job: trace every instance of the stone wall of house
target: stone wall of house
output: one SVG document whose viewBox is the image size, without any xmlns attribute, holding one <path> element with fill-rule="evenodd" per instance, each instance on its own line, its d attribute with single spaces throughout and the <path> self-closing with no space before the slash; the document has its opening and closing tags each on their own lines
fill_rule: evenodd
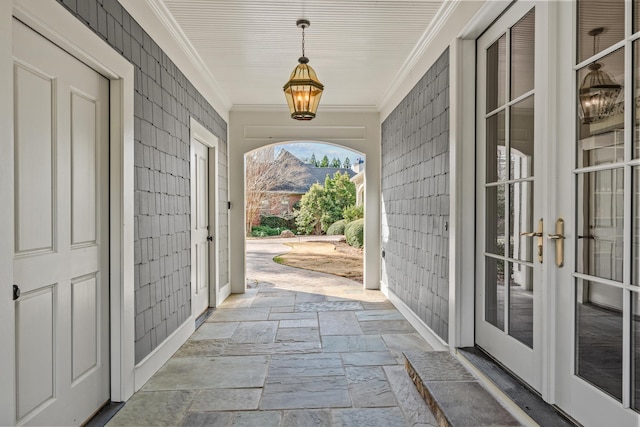
<svg viewBox="0 0 640 427">
<path fill-rule="evenodd" d="M 382 124 L 382 248 L 384 255 L 382 263 L 382 279 L 395 294 L 439 336 L 446 341 L 448 337 L 448 296 L 449 292 L 448 271 L 449 172 L 449 53 L 447 49 L 404 99 Z"/>
<path fill-rule="evenodd" d="M 191 315 L 190 265 L 190 117 L 193 117 L 219 138 L 218 171 L 220 264 L 219 279 L 221 284 L 229 283 L 228 272 L 227 150 L 227 124 L 153 40 L 116 0 L 58 0 L 74 15 L 135 66 L 135 102 L 134 107 L 135 173 L 135 359 L 138 363 L 181 325 Z"/>
</svg>

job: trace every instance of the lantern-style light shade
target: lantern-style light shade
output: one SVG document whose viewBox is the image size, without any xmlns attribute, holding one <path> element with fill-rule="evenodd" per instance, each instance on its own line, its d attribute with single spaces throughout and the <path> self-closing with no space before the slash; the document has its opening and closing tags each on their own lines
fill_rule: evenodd
<svg viewBox="0 0 640 427">
<path fill-rule="evenodd" d="M 580 115 L 584 124 L 588 124 L 610 116 L 616 107 L 616 103 L 623 87 L 618 84 L 605 72 L 601 68 L 601 64 L 597 63 L 589 64 L 590 71 L 585 77 L 579 89 L 580 107 Z"/>
<path fill-rule="evenodd" d="M 315 118 L 317 110 L 324 87 L 319 81 L 315 72 L 312 67 L 308 65 L 308 59 L 304 56 L 299 59 L 299 64 L 293 71 L 288 82 L 284 86 L 284 92 L 292 118 L 298 120 L 310 120 Z"/>
</svg>

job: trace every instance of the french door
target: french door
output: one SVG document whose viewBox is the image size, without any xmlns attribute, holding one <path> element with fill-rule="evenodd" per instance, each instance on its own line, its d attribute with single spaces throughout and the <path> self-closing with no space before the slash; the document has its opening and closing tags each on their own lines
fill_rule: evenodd
<svg viewBox="0 0 640 427">
<path fill-rule="evenodd" d="M 640 109 L 640 2 L 615 0 L 607 2 L 580 1 L 560 6 L 566 37 L 574 41 L 570 55 L 565 55 L 559 68 L 571 71 L 570 83 L 574 94 L 560 111 L 560 122 L 573 124 L 569 129 L 561 129 L 557 151 L 559 159 L 558 176 L 563 198 L 559 198 L 559 208 L 567 217 L 566 241 L 567 265 L 557 272 L 557 329 L 556 404 L 586 426 L 594 425 L 640 426 L 640 215 Z"/>
<path fill-rule="evenodd" d="M 518 2 L 506 11 L 477 41 L 477 124 L 476 231 L 476 343 L 534 388 L 539 390 L 541 381 L 540 320 L 539 312 L 540 288 L 544 256 L 542 243 L 543 217 L 542 206 L 545 175 L 543 171 L 544 163 L 540 161 L 541 145 L 536 131 L 537 123 L 538 86 L 536 72 L 536 9 L 533 2 Z"/>
</svg>

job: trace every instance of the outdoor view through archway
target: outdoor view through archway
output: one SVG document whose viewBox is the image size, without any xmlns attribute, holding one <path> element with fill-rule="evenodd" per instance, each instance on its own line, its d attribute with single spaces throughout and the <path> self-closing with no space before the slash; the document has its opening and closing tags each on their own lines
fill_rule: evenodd
<svg viewBox="0 0 640 427">
<path fill-rule="evenodd" d="M 269 262 L 275 270 L 279 264 L 297 268 L 331 274 L 363 283 L 364 211 L 364 155 L 335 145 L 315 142 L 293 142 L 264 147 L 245 154 L 245 216 L 247 283 L 248 288 L 255 286 L 260 279 L 252 273 L 254 264 Z"/>
</svg>

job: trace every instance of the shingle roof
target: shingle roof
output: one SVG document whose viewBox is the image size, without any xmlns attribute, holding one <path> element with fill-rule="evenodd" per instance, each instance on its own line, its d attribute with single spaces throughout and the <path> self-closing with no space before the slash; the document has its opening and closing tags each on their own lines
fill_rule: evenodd
<svg viewBox="0 0 640 427">
<path fill-rule="evenodd" d="M 297 176 L 295 181 L 273 187 L 269 191 L 278 192 L 284 192 L 294 194 L 305 194 L 313 184 L 318 183 L 323 184 L 327 175 L 333 177 L 337 172 L 346 173 L 352 178 L 356 173 L 352 170 L 347 168 L 335 168 L 329 167 L 323 168 L 304 163 L 289 152 L 283 149 L 278 157 L 278 162 L 285 167 L 291 167 L 294 165 L 301 168 L 302 172 Z"/>
</svg>

